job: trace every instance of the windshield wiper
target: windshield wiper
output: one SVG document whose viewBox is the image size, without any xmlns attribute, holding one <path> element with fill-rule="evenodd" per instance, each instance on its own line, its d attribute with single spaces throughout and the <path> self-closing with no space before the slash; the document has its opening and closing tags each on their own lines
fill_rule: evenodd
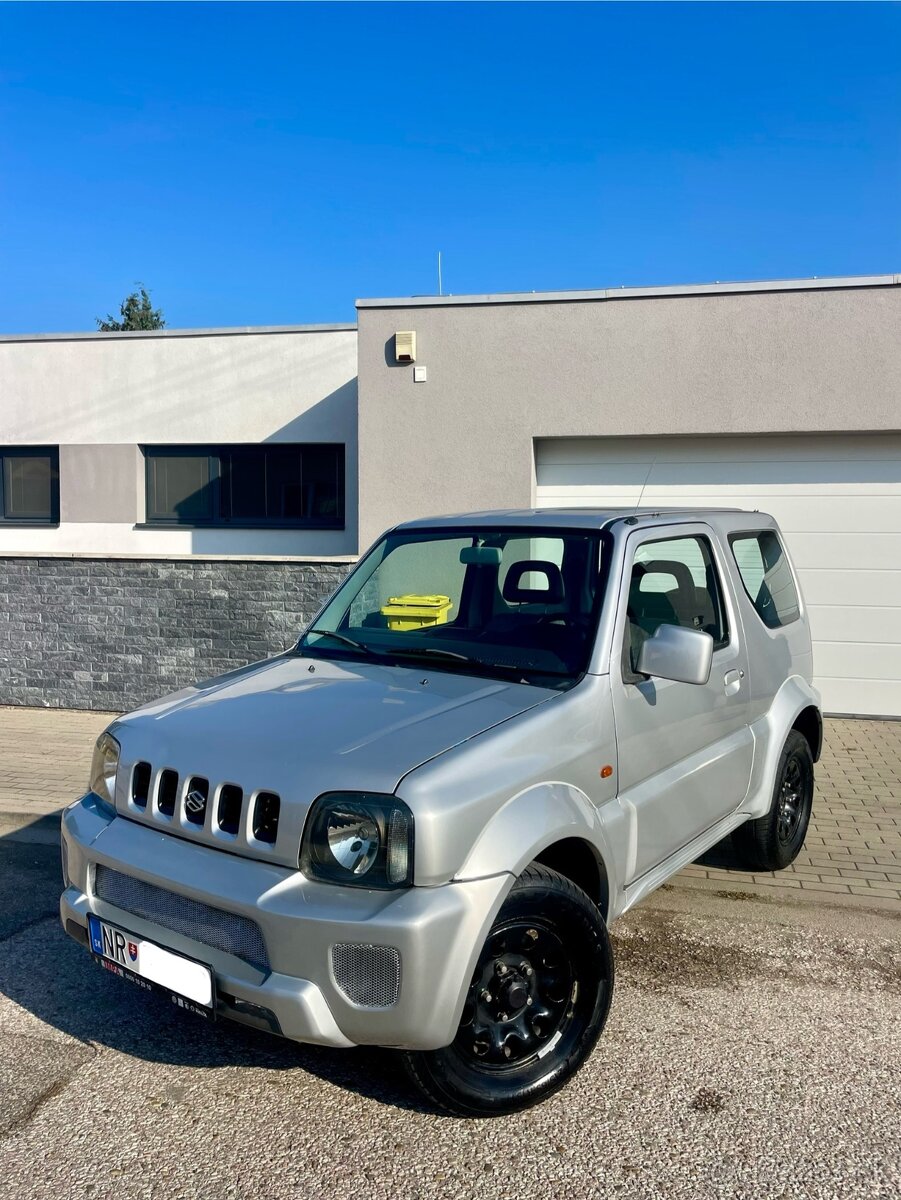
<svg viewBox="0 0 901 1200">
<path fill-rule="evenodd" d="M 386 647 L 386 651 L 396 655 L 422 656 L 427 655 L 466 662 L 472 664 L 479 664 L 480 660 L 471 657 L 465 654 L 435 647 L 425 647 L 412 646 L 408 647 Z"/>
<path fill-rule="evenodd" d="M 419 646 L 396 647 L 386 646 L 377 650 L 344 634 L 327 630 L 310 629 L 306 633 L 324 637 L 330 637 L 352 648 L 374 657 L 432 657 L 453 662 L 459 662 L 483 671 L 498 671 L 520 675 L 520 682 L 528 682 L 526 675 L 528 668 L 513 664 L 492 662 L 473 657 L 462 653 L 437 647 Z M 556 675 L 560 673 L 546 671 L 542 673 Z"/>
<path fill-rule="evenodd" d="M 334 631 L 311 628 L 304 637 L 304 643 L 310 634 L 315 634 L 321 637 L 329 637 L 338 641 L 352 648 L 374 656 L 376 652 L 369 646 L 355 639 L 343 634 Z"/>
<path fill-rule="evenodd" d="M 496 663 L 456 652 L 435 647 L 403 647 L 391 651 L 396 655 L 405 655 L 417 657 L 426 655 L 453 661 L 459 661 L 483 671 L 499 671 L 523 674 L 523 668 L 514 664 Z"/>
</svg>

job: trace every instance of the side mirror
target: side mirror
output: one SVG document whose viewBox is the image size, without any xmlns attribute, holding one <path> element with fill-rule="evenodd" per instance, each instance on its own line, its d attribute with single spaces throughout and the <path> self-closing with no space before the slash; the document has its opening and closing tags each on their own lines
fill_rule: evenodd
<svg viewBox="0 0 901 1200">
<path fill-rule="evenodd" d="M 708 633 L 679 626 L 661 624 L 652 636 L 646 639 L 641 648 L 636 669 L 640 674 L 692 684 L 701 685 L 706 684 L 710 676 L 713 648 L 713 638 Z"/>
</svg>

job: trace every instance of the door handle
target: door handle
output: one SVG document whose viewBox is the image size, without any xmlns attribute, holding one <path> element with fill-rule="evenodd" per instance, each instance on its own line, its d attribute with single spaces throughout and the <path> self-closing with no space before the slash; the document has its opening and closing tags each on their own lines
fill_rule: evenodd
<svg viewBox="0 0 901 1200">
<path fill-rule="evenodd" d="M 741 669 L 731 669 L 725 673 L 723 682 L 726 695 L 732 695 L 738 692 L 741 686 L 741 682 L 744 677 L 744 671 Z"/>
</svg>

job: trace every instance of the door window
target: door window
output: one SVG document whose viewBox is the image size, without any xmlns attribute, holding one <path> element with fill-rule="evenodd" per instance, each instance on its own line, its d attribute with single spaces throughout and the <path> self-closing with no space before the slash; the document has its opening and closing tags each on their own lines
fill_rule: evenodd
<svg viewBox="0 0 901 1200">
<path fill-rule="evenodd" d="M 698 535 L 642 543 L 635 552 L 630 580 L 624 653 L 624 668 L 627 677 L 637 678 L 636 667 L 642 644 L 663 624 L 676 625 L 709 633 L 713 637 L 715 649 L 724 647 L 730 640 L 721 584 L 707 539 Z"/>
</svg>

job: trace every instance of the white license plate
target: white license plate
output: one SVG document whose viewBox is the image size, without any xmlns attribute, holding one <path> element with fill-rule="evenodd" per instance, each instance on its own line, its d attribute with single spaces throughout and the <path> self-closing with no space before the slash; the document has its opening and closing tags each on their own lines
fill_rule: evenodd
<svg viewBox="0 0 901 1200">
<path fill-rule="evenodd" d="M 148 990 L 161 990 L 169 995 L 175 1004 L 210 1019 L 215 1012 L 215 996 L 214 979 L 211 969 L 206 965 L 174 953 L 89 914 L 88 919 L 91 951 L 93 956 L 105 969 Z"/>
</svg>

